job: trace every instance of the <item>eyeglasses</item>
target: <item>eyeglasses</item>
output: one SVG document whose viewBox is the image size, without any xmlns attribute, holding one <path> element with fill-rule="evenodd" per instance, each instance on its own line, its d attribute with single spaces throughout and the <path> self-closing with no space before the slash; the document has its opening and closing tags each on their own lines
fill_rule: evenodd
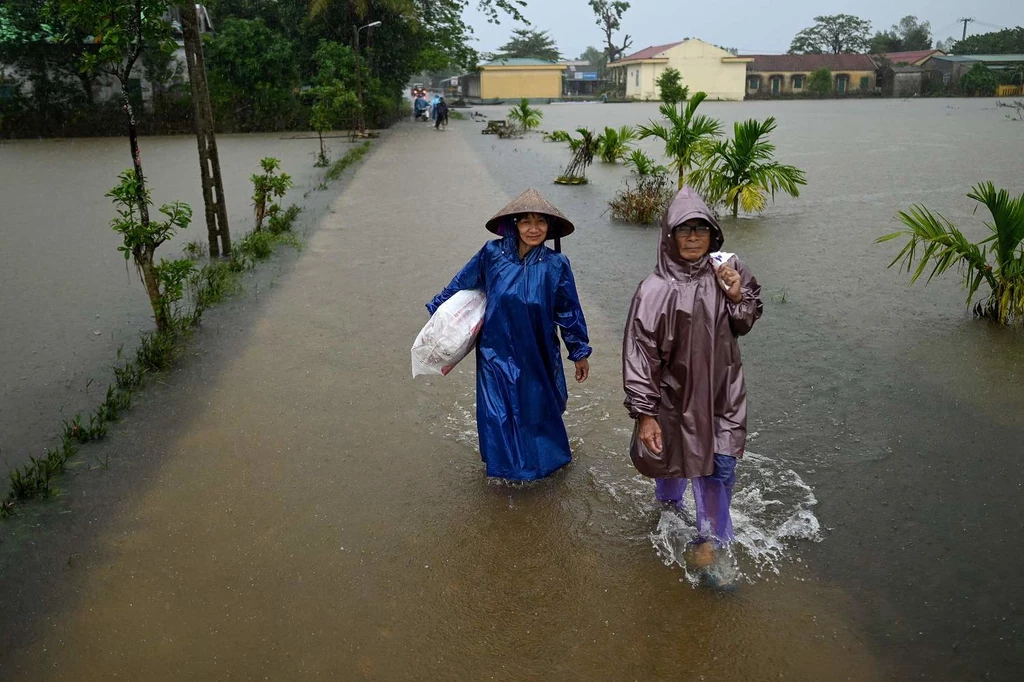
<svg viewBox="0 0 1024 682">
<path fill-rule="evenodd" d="M 674 229 L 677 234 L 681 234 L 688 237 L 690 234 L 695 233 L 699 236 L 704 236 L 710 233 L 711 227 L 705 224 L 693 226 L 682 225 L 676 226 Z"/>
</svg>

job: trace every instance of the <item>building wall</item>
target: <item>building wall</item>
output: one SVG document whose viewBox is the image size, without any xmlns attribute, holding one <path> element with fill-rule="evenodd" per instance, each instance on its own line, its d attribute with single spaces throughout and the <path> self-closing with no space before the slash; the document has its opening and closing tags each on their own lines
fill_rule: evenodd
<svg viewBox="0 0 1024 682">
<path fill-rule="evenodd" d="M 781 77 L 782 79 L 779 95 L 799 95 L 808 92 L 807 83 L 811 72 L 771 72 L 749 71 L 746 74 L 746 91 L 749 96 L 773 96 L 772 77 Z M 849 77 L 847 92 L 861 92 L 862 79 L 867 78 L 867 91 L 874 91 L 878 75 L 873 71 L 840 71 L 833 73 L 834 89 L 838 76 L 845 75 Z M 794 88 L 794 76 L 803 76 L 803 87 L 799 89 Z M 759 77 L 759 85 L 755 90 L 749 87 L 750 77 Z"/>
<path fill-rule="evenodd" d="M 675 68 L 681 73 L 683 85 L 689 87 L 691 93 L 699 91 L 707 92 L 709 99 L 738 101 L 743 99 L 746 73 L 746 63 L 726 63 L 721 60 L 734 56 L 726 51 L 699 40 L 689 40 L 666 51 L 667 60 L 656 60 L 626 65 L 626 97 L 657 100 L 660 94 L 655 82 L 666 68 Z"/>
<path fill-rule="evenodd" d="M 561 97 L 562 68 L 529 68 L 496 67 L 483 69 L 481 76 L 481 99 L 554 98 Z"/>
<path fill-rule="evenodd" d="M 707 93 L 709 99 L 736 101 L 743 99 L 745 93 L 746 63 L 725 63 L 722 59 L 734 57 L 731 53 L 699 40 L 689 40 L 668 50 L 669 65 L 681 72 L 683 85 L 688 86 L 691 93 L 701 91 Z"/>
</svg>

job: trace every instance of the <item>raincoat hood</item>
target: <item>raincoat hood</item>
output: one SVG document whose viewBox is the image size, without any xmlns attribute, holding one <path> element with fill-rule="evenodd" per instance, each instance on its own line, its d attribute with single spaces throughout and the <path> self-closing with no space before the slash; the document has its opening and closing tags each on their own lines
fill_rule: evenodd
<svg viewBox="0 0 1024 682">
<path fill-rule="evenodd" d="M 724 235 L 717 219 L 697 192 L 687 185 L 680 190 L 670 204 L 662 219 L 661 226 L 661 236 L 656 273 L 667 278 L 681 278 L 690 276 L 707 262 L 707 256 L 696 262 L 686 261 L 679 252 L 673 234 L 674 228 L 688 220 L 699 217 L 711 225 L 711 236 L 709 253 L 719 252 L 724 244 Z"/>
<path fill-rule="evenodd" d="M 513 235 L 518 237 L 514 222 L 515 216 L 526 213 L 532 213 L 543 214 L 548 218 L 549 228 L 546 239 L 559 239 L 572 233 L 575 229 L 573 224 L 552 204 L 535 189 L 530 188 L 503 208 L 486 223 L 486 228 L 491 232 L 502 236 Z"/>
</svg>

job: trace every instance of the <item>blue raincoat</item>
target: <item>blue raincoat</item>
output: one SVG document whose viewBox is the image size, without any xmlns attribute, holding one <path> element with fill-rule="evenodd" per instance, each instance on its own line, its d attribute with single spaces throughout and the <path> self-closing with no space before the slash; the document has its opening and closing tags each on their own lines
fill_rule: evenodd
<svg viewBox="0 0 1024 682">
<path fill-rule="evenodd" d="M 568 258 L 543 245 L 534 248 L 520 260 L 517 235 L 511 234 L 486 244 L 427 306 L 430 314 L 459 290 L 482 289 L 487 293 L 487 306 L 476 349 L 477 375 L 477 421 L 481 456 L 487 467 L 487 476 L 530 481 L 547 476 L 572 460 L 563 418 L 568 396 L 556 327 L 560 332 L 573 363 L 591 355 L 586 324 Z"/>
</svg>

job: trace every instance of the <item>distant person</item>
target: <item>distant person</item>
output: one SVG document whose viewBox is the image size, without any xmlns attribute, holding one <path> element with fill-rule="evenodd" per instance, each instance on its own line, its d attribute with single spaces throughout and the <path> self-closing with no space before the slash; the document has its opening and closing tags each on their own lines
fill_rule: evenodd
<svg viewBox="0 0 1024 682">
<path fill-rule="evenodd" d="M 430 103 L 430 113 L 431 119 L 436 121 L 436 110 L 437 106 L 440 101 L 439 95 L 435 95 L 432 99 Z"/>
<path fill-rule="evenodd" d="M 421 118 L 426 119 L 426 111 L 429 106 L 424 96 L 420 92 L 417 96 L 414 102 L 414 119 L 419 119 Z"/>
<path fill-rule="evenodd" d="M 449 108 L 443 96 L 441 96 L 436 108 L 435 123 L 435 129 L 440 130 L 442 125 L 446 127 L 448 123 L 449 113 Z"/>
<path fill-rule="evenodd" d="M 575 231 L 572 223 L 537 191 L 529 189 L 487 221 L 486 228 L 500 237 L 487 243 L 427 306 L 431 315 L 452 296 L 462 290 L 482 289 L 487 297 L 486 309 L 476 348 L 476 412 L 480 451 L 488 476 L 516 480 L 532 480 L 546 477 L 571 461 L 570 445 L 562 416 L 567 406 L 567 386 L 560 353 L 558 331 L 574 365 L 577 383 L 588 380 L 590 348 L 587 328 L 569 261 L 560 253 L 559 240 Z M 555 250 L 545 246 L 546 241 L 555 239 Z"/>
<path fill-rule="evenodd" d="M 642 475 L 656 479 L 656 499 L 679 507 L 689 478 L 696 503 L 697 536 L 691 544 L 691 562 L 700 569 L 716 561 L 716 553 L 734 540 L 730 510 L 737 460 L 744 455 L 747 411 L 744 375 L 737 338 L 749 332 L 762 313 L 761 287 L 744 264 L 731 254 L 718 253 L 724 242 L 722 229 L 701 198 L 687 186 L 674 197 L 662 220 L 657 266 L 636 291 L 627 317 L 623 348 L 623 377 L 626 406 L 635 423 L 630 452 L 632 463 Z"/>
</svg>

